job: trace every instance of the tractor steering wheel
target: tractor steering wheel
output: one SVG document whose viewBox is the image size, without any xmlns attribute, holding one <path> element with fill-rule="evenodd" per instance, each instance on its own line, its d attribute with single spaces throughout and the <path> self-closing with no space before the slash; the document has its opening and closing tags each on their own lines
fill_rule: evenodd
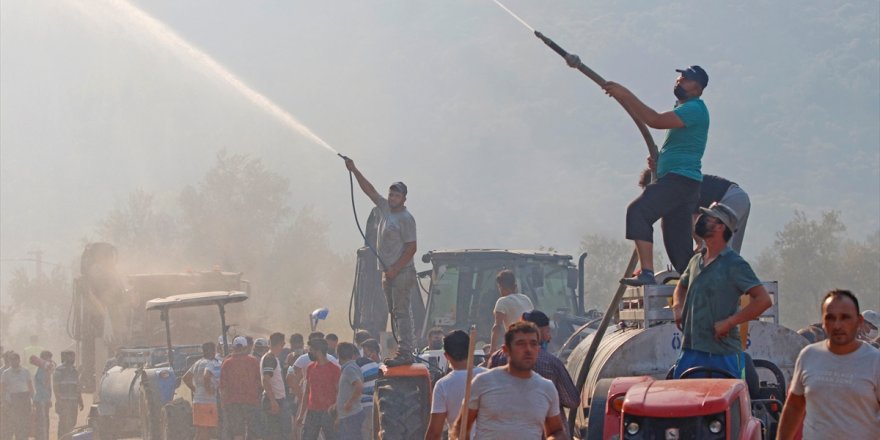
<svg viewBox="0 0 880 440">
<path fill-rule="evenodd" d="M 728 371 L 716 368 L 703 366 L 696 366 L 686 370 L 680 375 L 679 379 L 685 379 L 689 378 L 695 374 L 703 373 L 707 373 L 711 379 L 712 374 L 718 374 L 725 378 L 734 379 L 739 379 Z"/>
</svg>

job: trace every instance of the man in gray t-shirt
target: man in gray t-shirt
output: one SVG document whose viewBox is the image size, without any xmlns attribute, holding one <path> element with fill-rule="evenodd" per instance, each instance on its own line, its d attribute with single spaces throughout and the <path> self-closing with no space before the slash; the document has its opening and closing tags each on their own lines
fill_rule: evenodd
<svg viewBox="0 0 880 440">
<path fill-rule="evenodd" d="M 475 440 L 519 440 L 544 438 L 551 440 L 567 438 L 560 415 L 559 397 L 553 383 L 532 371 L 539 353 L 539 330 L 533 323 L 522 321 L 511 325 L 506 334 L 503 348 L 508 357 L 508 364 L 478 375 L 473 379 L 467 414 L 459 414 L 452 432 L 460 432 L 462 422 L 467 424 L 468 432 L 476 424 Z"/>
<path fill-rule="evenodd" d="M 356 362 L 359 354 L 355 344 L 344 342 L 338 345 L 337 352 L 342 366 L 339 379 L 336 400 L 336 408 L 339 427 L 338 439 L 357 439 L 362 435 L 361 431 L 365 415 L 360 401 L 363 390 L 364 379 L 360 367 Z"/>
<path fill-rule="evenodd" d="M 825 340 L 809 345 L 802 350 L 797 358 L 789 392 L 781 416 L 777 438 L 787 440 L 795 438 L 798 429 L 802 426 L 804 440 L 833 438 L 850 439 L 876 439 L 880 433 L 880 351 L 855 337 L 864 318 L 859 314 L 858 300 L 851 292 L 844 290 L 832 290 L 825 297 L 822 303 L 823 326 L 829 337 Z"/>
<path fill-rule="evenodd" d="M 356 178 L 361 189 L 376 205 L 380 214 L 377 249 L 379 270 L 383 272 L 383 287 L 391 309 L 392 320 L 399 345 L 397 357 L 384 362 L 388 366 L 393 366 L 410 364 L 414 361 L 415 337 L 412 313 L 410 307 L 410 297 L 416 286 L 416 274 L 412 259 L 417 249 L 415 220 L 405 206 L 408 189 L 404 182 L 395 182 L 389 187 L 388 198 L 382 197 L 374 187 L 358 170 L 351 159 L 346 159 L 346 166 Z"/>
</svg>

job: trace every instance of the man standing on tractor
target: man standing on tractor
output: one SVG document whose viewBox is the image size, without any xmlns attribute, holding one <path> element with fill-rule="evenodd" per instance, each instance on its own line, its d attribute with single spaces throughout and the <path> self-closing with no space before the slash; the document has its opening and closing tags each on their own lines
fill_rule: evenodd
<svg viewBox="0 0 880 440">
<path fill-rule="evenodd" d="M 857 338 L 858 330 L 864 319 L 859 313 L 859 302 L 853 293 L 846 290 L 832 290 L 826 294 L 821 306 L 824 329 L 829 337 L 825 340 L 809 345 L 802 350 L 797 358 L 789 392 L 781 415 L 778 438 L 782 440 L 793 439 L 802 425 L 804 439 L 844 438 L 849 439 L 876 439 L 880 431 L 880 351 Z"/>
<path fill-rule="evenodd" d="M 465 391 L 467 376 L 467 365 L 469 342 L 469 335 L 461 330 L 455 330 L 444 337 L 442 343 L 444 354 L 453 371 L 437 381 L 434 386 L 431 410 L 431 417 L 424 440 L 440 440 L 445 427 L 451 429 L 461 409 Z M 473 367 L 473 377 L 483 372 L 487 369 L 480 367 Z"/>
<path fill-rule="evenodd" d="M 389 187 L 388 198 L 383 198 L 357 168 L 351 159 L 345 158 L 346 167 L 356 178 L 361 189 L 374 203 L 379 209 L 381 216 L 378 229 L 378 246 L 377 252 L 379 269 L 383 274 L 382 284 L 390 307 L 393 324 L 398 342 L 398 352 L 395 358 L 386 360 L 385 364 L 390 367 L 414 363 L 415 336 L 413 318 L 410 306 L 411 295 L 416 287 L 416 273 L 413 262 L 417 247 L 416 234 L 416 222 L 405 206 L 408 190 L 407 186 L 402 182 L 395 182 Z"/>
<path fill-rule="evenodd" d="M 676 325 L 683 331 L 682 350 L 674 370 L 674 377 L 678 378 L 687 369 L 698 366 L 718 369 L 726 371 L 736 378 L 744 378 L 745 361 L 736 325 L 756 319 L 773 304 L 770 296 L 747 262 L 727 245 L 737 226 L 737 217 L 733 210 L 721 203 L 714 203 L 708 208 L 701 208 L 702 213 L 695 226 L 695 233 L 706 243 L 706 251 L 695 255 L 690 261 L 673 293 L 673 308 Z M 750 296 L 751 300 L 747 306 L 738 311 L 739 298 L 744 294 Z"/>
<path fill-rule="evenodd" d="M 656 162 L 648 158 L 650 168 L 656 168 L 658 180 L 647 186 L 644 192 L 628 206 L 626 218 L 626 239 L 634 240 L 641 268 L 638 276 L 621 279 L 622 283 L 632 286 L 655 284 L 653 258 L 653 223 L 662 218 L 662 229 L 666 250 L 671 263 L 679 273 L 683 272 L 693 252 L 691 237 L 692 214 L 695 210 L 698 202 L 702 177 L 701 162 L 707 141 L 709 125 L 709 114 L 706 106 L 700 98 L 708 83 L 708 74 L 699 66 L 695 65 L 684 69 L 676 69 L 680 73 L 673 91 L 677 101 L 674 109 L 661 114 L 646 105 L 629 90 L 617 83 L 607 82 L 603 87 L 608 95 L 618 99 L 623 105 L 631 110 L 634 118 L 655 129 L 668 129 L 667 135 Z"/>
<path fill-rule="evenodd" d="M 467 413 L 459 415 L 449 437 L 455 439 L 460 431 L 461 424 L 465 422 L 469 433 L 476 421 L 476 439 L 536 439 L 545 438 L 549 440 L 567 439 L 560 414 L 558 393 L 552 383 L 532 371 L 540 349 L 538 328 L 530 322 L 518 322 L 509 327 L 505 335 L 504 349 L 509 359 L 507 366 L 492 369 L 473 378 Z"/>
<path fill-rule="evenodd" d="M 496 285 L 500 295 L 496 303 L 493 311 L 494 315 L 494 322 L 490 338 L 490 353 L 495 351 L 500 347 L 502 338 L 509 326 L 517 322 L 521 319 L 523 313 L 535 309 L 529 297 L 521 293 L 517 293 L 517 286 L 515 274 L 510 269 L 506 269 L 499 272 L 496 276 Z"/>
</svg>

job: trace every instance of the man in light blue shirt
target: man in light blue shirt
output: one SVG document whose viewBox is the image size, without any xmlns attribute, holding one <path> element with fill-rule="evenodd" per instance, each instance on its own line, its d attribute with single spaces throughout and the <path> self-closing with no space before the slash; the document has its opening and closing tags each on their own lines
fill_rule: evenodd
<svg viewBox="0 0 880 440">
<path fill-rule="evenodd" d="M 657 180 L 646 187 L 644 192 L 628 206 L 626 221 L 626 238 L 634 241 L 639 257 L 640 271 L 637 276 L 621 279 L 622 283 L 633 286 L 655 284 L 653 258 L 653 223 L 662 218 L 662 230 L 667 254 L 674 268 L 680 273 L 684 271 L 693 253 L 691 234 L 692 215 L 698 205 L 702 178 L 701 161 L 706 146 L 709 124 L 709 114 L 705 104 L 700 98 L 708 82 L 708 74 L 699 66 L 694 65 L 684 69 L 676 69 L 679 73 L 674 90 L 677 101 L 673 110 L 659 113 L 646 105 L 624 86 L 608 81 L 603 87 L 608 95 L 617 99 L 632 112 L 634 118 L 652 128 L 668 130 L 656 163 L 649 157 L 649 166 L 656 171 Z"/>
</svg>

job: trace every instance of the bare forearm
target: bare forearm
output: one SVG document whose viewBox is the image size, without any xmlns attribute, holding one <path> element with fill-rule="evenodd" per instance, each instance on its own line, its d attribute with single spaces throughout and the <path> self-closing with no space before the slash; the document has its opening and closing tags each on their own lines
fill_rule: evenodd
<svg viewBox="0 0 880 440">
<path fill-rule="evenodd" d="M 803 422 L 805 411 L 805 403 L 803 396 L 795 396 L 790 393 L 780 417 L 777 439 L 782 440 L 789 440 L 794 438 Z"/>
<path fill-rule="evenodd" d="M 399 271 L 410 263 L 417 250 L 416 242 L 412 242 L 410 243 L 406 243 L 404 251 L 398 261 L 393 264 L 391 269 Z"/>
<path fill-rule="evenodd" d="M 375 188 L 363 175 L 359 170 L 355 169 L 353 173 L 359 185 L 362 190 L 371 200 L 375 201 L 379 194 L 378 193 Z"/>
<path fill-rule="evenodd" d="M 274 401 L 275 399 L 271 385 L 269 382 L 270 379 L 266 376 L 263 376 L 262 381 L 262 386 L 264 391 L 266 395 L 270 400 Z"/>
<path fill-rule="evenodd" d="M 767 309 L 772 305 L 772 301 L 769 296 L 765 294 L 752 299 L 747 306 L 728 318 L 733 326 L 756 319 Z"/>
</svg>

